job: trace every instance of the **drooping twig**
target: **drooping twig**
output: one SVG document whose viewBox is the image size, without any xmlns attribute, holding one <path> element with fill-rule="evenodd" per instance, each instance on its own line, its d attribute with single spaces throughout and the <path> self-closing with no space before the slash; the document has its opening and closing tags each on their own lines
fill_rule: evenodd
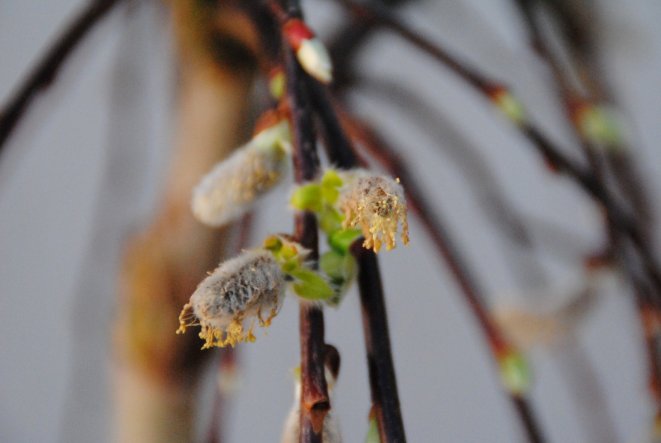
<svg viewBox="0 0 661 443">
<path fill-rule="evenodd" d="M 439 153 L 447 153 L 465 173 L 463 174 L 486 215 L 492 219 L 495 226 L 500 229 L 504 236 L 511 241 L 519 253 L 511 258 L 512 270 L 523 285 L 541 285 L 544 279 L 543 271 L 535 254 L 535 247 L 532 237 L 520 214 L 508 201 L 487 163 L 465 137 L 435 110 L 422 99 L 394 82 L 356 77 L 355 86 L 362 92 L 377 93 L 384 98 L 388 98 L 391 104 L 406 110 L 405 114 L 415 116 L 410 121 L 428 132 L 433 139 L 444 141 L 436 146 Z"/>
<path fill-rule="evenodd" d="M 324 371 L 324 316 L 320 307 L 306 302 L 301 302 L 299 315 L 300 321 L 301 361 L 301 392 L 300 443 L 321 443 L 324 418 L 331 408 Z M 297 62 L 293 52 L 286 42 L 282 45 L 284 49 L 284 63 L 287 81 L 287 97 L 291 114 L 294 146 L 293 156 L 295 181 L 299 184 L 315 179 L 319 170 L 319 160 L 316 148 L 316 140 L 305 74 Z M 309 259 L 318 260 L 318 236 L 317 221 L 315 215 L 309 212 L 300 212 L 295 215 L 295 236 L 298 242 L 311 251 Z M 302 18 L 300 6 L 297 0 L 288 0 L 285 8 L 290 17 Z"/>
<path fill-rule="evenodd" d="M 41 90 L 49 86 L 55 80 L 60 68 L 83 39 L 87 36 L 89 31 L 105 17 L 120 0 L 92 0 L 73 20 L 64 32 L 46 52 L 43 57 L 30 72 L 0 113 L 0 155 L 14 128 L 28 109 L 32 101 Z"/>
<path fill-rule="evenodd" d="M 392 358 L 386 309 L 378 262 L 377 258 L 374 252 L 367 250 L 362 246 L 362 238 L 352 245 L 352 252 L 358 261 L 359 269 L 358 281 L 364 329 L 373 412 L 376 416 L 382 443 L 402 443 L 406 441 L 401 413 L 395 372 Z"/>
<path fill-rule="evenodd" d="M 627 146 L 610 147 L 597 145 L 583 134 L 578 115 L 581 107 L 585 108 L 596 105 L 596 98 L 589 95 L 597 88 L 597 93 L 601 92 L 601 83 L 597 80 L 590 80 L 590 85 L 573 85 L 569 76 L 549 46 L 535 15 L 534 0 L 516 0 L 530 32 L 531 44 L 551 69 L 564 104 L 567 118 L 573 127 L 589 160 L 597 180 L 601 181 L 602 186 L 608 186 L 604 160 L 614 165 L 622 165 L 612 169 L 623 188 L 624 194 L 632 202 L 632 206 L 638 217 L 643 235 L 649 240 L 650 232 L 649 208 L 644 190 L 639 184 L 631 167 Z M 605 219 L 610 236 L 609 255 L 615 254 L 631 284 L 642 327 L 647 354 L 649 385 L 651 396 L 655 403 L 656 415 L 661 415 L 661 355 L 658 351 L 656 345 L 658 330 L 658 321 L 652 318 L 659 313 L 652 303 L 648 287 L 637 274 L 634 258 L 627 250 L 628 244 L 621 239 L 616 227 L 609 218 Z M 580 86 L 585 92 L 579 90 Z"/>
<path fill-rule="evenodd" d="M 452 243 L 445 227 L 433 213 L 417 186 L 417 182 L 395 151 L 389 148 L 387 143 L 354 119 L 347 113 L 342 113 L 343 122 L 360 146 L 364 148 L 393 175 L 399 177 L 403 183 L 409 205 L 418 216 L 441 256 L 447 264 L 459 286 L 462 294 L 484 335 L 493 357 L 498 363 L 507 352 L 516 352 L 514 345 L 506 338 L 494 322 L 488 312 L 476 281 L 471 274 Z M 530 442 L 541 442 L 545 440 L 531 407 L 525 396 L 507 391 Z"/>
<path fill-rule="evenodd" d="M 358 281 L 364 332 L 366 346 L 372 405 L 377 422 L 382 443 L 404 443 L 406 439 L 400 405 L 391 347 L 385 302 L 381 280 L 378 259 L 373 251 L 365 249 L 362 245 L 362 238 L 352 244 L 352 253 L 356 258 L 359 270 Z M 339 168 L 352 168 L 360 165 L 361 161 L 354 151 L 349 138 L 345 134 L 328 95 L 327 91 L 318 84 L 310 82 L 314 107 L 320 122 L 321 129 L 326 139 L 326 147 L 330 160 Z"/>
<path fill-rule="evenodd" d="M 581 189 L 601 204 L 612 224 L 632 241 L 638 251 L 655 289 L 654 303 L 661 306 L 661 269 L 646 240 L 639 224 L 615 199 L 609 190 L 598 181 L 592 172 L 565 155 L 523 115 L 519 113 L 519 109 L 516 116 L 508 115 L 517 125 L 522 133 L 554 169 L 565 174 L 579 185 Z M 511 108 L 507 110 L 512 100 L 520 106 L 506 86 L 501 82 L 491 80 L 466 64 L 437 44 L 416 33 L 381 8 L 359 4 L 351 0 L 341 0 L 354 14 L 367 20 L 377 21 L 381 25 L 393 31 L 421 50 L 452 70 L 507 115 Z M 505 97 L 507 104 L 499 102 Z"/>
</svg>

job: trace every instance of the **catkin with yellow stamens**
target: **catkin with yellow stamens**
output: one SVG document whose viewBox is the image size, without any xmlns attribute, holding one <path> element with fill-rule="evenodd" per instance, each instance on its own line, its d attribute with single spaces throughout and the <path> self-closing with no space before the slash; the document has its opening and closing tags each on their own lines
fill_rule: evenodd
<svg viewBox="0 0 661 443">
<path fill-rule="evenodd" d="M 361 169 L 342 173 L 345 184 L 341 191 L 339 206 L 344 215 L 343 228 L 360 228 L 365 238 L 364 246 L 378 253 L 383 243 L 389 251 L 396 246 L 396 237 L 400 223 L 402 243 L 407 244 L 409 240 L 408 233 L 407 207 L 403 189 L 399 181 Z"/>
<path fill-rule="evenodd" d="M 234 346 L 239 342 L 254 341 L 253 329 L 256 322 L 261 326 L 266 327 L 278 312 L 282 304 L 285 292 L 285 277 L 270 251 L 254 250 L 244 252 L 240 255 L 221 264 L 217 269 L 201 282 L 180 314 L 180 326 L 176 333 L 184 333 L 187 327 L 200 324 L 201 328 L 199 335 L 205 342 L 203 348 Z"/>
</svg>

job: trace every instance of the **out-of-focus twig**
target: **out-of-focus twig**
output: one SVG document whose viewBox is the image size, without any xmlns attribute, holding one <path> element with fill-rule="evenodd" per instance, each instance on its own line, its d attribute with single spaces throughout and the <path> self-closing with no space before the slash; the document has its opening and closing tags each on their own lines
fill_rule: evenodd
<svg viewBox="0 0 661 443">
<path fill-rule="evenodd" d="M 525 114 L 521 115 L 522 109 L 516 109 L 513 116 L 508 115 L 509 119 L 514 119 L 521 132 L 531 143 L 553 169 L 564 173 L 576 183 L 586 193 L 602 206 L 609 220 L 621 233 L 629 238 L 636 248 L 655 289 L 654 303 L 661 307 L 661 268 L 646 239 L 643 231 L 637 220 L 616 200 L 612 194 L 597 178 L 590 170 L 568 157 L 559 149 L 526 118 Z M 488 78 L 459 59 L 434 42 L 413 31 L 382 8 L 357 3 L 352 0 L 341 0 L 353 14 L 366 20 L 378 21 L 379 25 L 386 27 L 404 38 L 419 49 L 452 70 L 507 115 L 512 112 L 512 101 L 516 101 L 513 95 L 503 83 Z"/>
<path fill-rule="evenodd" d="M 84 7 L 68 25 L 63 33 L 47 50 L 42 59 L 38 61 L 32 70 L 17 88 L 14 94 L 0 112 L 0 154 L 2 154 L 4 146 L 17 124 L 28 109 L 32 101 L 40 91 L 53 83 L 60 69 L 76 48 L 88 34 L 121 0 L 92 0 Z"/>
</svg>

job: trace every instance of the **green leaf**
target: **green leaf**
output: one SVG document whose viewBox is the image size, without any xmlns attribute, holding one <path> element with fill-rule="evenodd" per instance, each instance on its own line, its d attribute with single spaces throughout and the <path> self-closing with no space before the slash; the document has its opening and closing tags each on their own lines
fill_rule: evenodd
<svg viewBox="0 0 661 443">
<path fill-rule="evenodd" d="M 351 228 L 349 229 L 341 229 L 329 235 L 328 241 L 330 246 L 337 251 L 343 254 L 349 254 L 349 249 L 355 240 L 356 241 L 362 234 L 361 230 Z"/>
<path fill-rule="evenodd" d="M 318 212 L 322 209 L 322 193 L 320 185 L 315 183 L 312 183 L 304 185 L 297 188 L 292 195 L 290 202 L 293 207 L 299 210 Z"/>
<path fill-rule="evenodd" d="M 328 283 L 323 277 L 313 270 L 301 267 L 289 274 L 298 280 L 293 285 L 294 292 L 299 296 L 308 300 L 325 300 L 333 296 L 335 293 Z"/>
<path fill-rule="evenodd" d="M 323 272 L 333 279 L 340 279 L 344 280 L 345 276 L 345 256 L 334 250 L 330 250 L 322 255 L 319 261 L 319 265 Z"/>
<path fill-rule="evenodd" d="M 334 209 L 333 207 L 327 206 L 318 214 L 319 225 L 322 230 L 326 235 L 330 235 L 335 232 L 341 229 L 341 226 L 343 218 L 341 214 Z"/>
</svg>

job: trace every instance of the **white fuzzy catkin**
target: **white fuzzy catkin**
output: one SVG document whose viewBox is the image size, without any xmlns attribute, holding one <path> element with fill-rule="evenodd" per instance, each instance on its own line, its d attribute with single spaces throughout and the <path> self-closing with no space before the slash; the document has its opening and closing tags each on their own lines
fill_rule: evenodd
<svg viewBox="0 0 661 443">
<path fill-rule="evenodd" d="M 254 341 L 253 329 L 256 320 L 262 326 L 268 326 L 281 307 L 285 291 L 285 276 L 270 252 L 261 250 L 245 251 L 237 257 L 224 262 L 218 268 L 200 283 L 181 313 L 179 333 L 185 332 L 186 328 L 197 324 L 201 326 L 200 337 L 206 341 L 203 348 L 231 346 L 243 341 Z M 243 328 L 245 322 L 249 325 L 247 329 Z"/>
<path fill-rule="evenodd" d="M 300 440 L 300 409 L 301 387 L 300 376 L 296 380 L 294 392 L 294 401 L 284 425 L 281 439 L 281 443 L 298 443 Z M 334 416 L 332 408 L 325 417 L 322 434 L 322 443 L 341 443 L 342 441 L 338 420 Z M 336 380 L 330 370 L 326 367 L 325 373 L 328 387 L 329 397 L 331 396 Z"/>
<path fill-rule="evenodd" d="M 191 206 L 194 216 L 201 222 L 210 226 L 219 227 L 237 219 L 249 211 L 256 200 L 277 185 L 285 173 L 289 161 L 287 153 L 290 152 L 289 141 L 289 124 L 284 120 L 279 123 L 257 134 L 250 142 L 238 149 L 228 158 L 218 163 L 200 182 L 193 191 Z"/>
</svg>

